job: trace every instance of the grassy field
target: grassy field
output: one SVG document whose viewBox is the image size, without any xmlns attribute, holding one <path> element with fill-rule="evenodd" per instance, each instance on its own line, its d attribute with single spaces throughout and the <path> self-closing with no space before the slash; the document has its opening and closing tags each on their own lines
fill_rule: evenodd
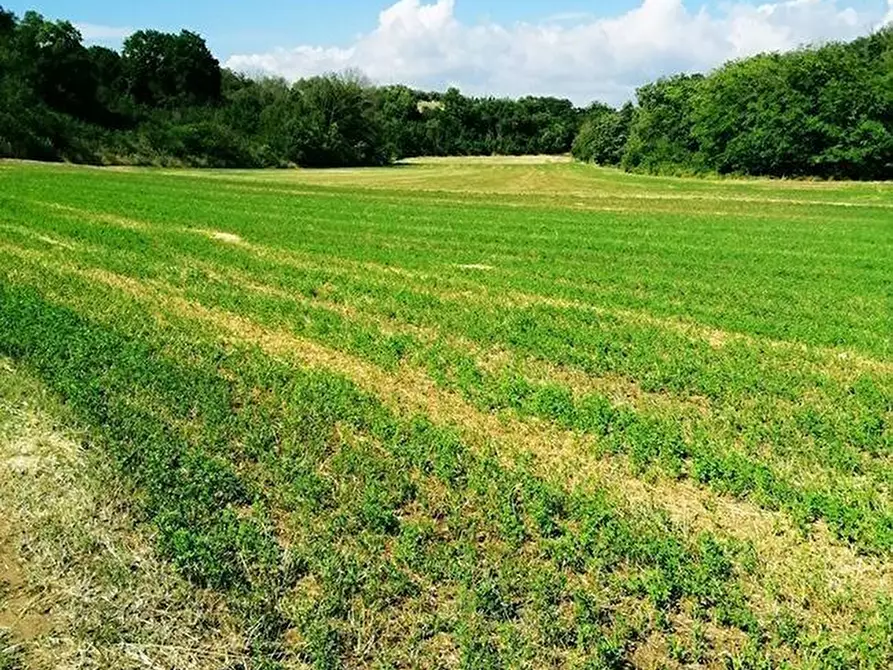
<svg viewBox="0 0 893 670">
<path fill-rule="evenodd" d="M 674 179 L 633 176 L 564 161 L 531 158 L 417 161 L 386 169 L 270 172 L 100 169 L 0 162 L 0 503 L 17 512 L 0 521 L 4 589 L 0 590 L 0 667 L 463 668 L 780 668 L 885 668 L 893 666 L 893 186 L 884 184 Z"/>
</svg>

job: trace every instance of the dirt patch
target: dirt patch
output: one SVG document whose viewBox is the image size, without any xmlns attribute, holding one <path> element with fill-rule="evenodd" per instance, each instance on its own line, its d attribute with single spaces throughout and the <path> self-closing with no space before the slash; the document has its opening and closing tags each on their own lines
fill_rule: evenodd
<svg viewBox="0 0 893 670">
<path fill-rule="evenodd" d="M 38 599 L 29 591 L 28 586 L 16 548 L 21 540 L 6 521 L 0 518 L 0 630 L 5 629 L 10 631 L 14 640 L 21 643 L 25 643 L 52 630 L 52 621 L 48 613 L 37 611 Z"/>
<path fill-rule="evenodd" d="M 27 579 L 20 548 L 25 539 L 20 530 L 13 525 L 12 520 L 16 515 L 16 510 L 3 506 L 4 517 L 0 517 L 0 629 L 8 629 L 11 633 L 14 641 L 26 644 L 30 641 L 49 632 L 53 624 L 48 608 L 41 606 L 41 595 Z M 39 465 L 39 457 L 35 455 L 35 444 L 31 438 L 21 438 L 9 443 L 1 438 L 6 444 L 0 450 L 0 477 L 10 483 L 20 474 L 35 471 Z M 10 369 L 6 366 L 0 370 L 0 375 L 9 375 Z M 21 426 L 22 433 L 28 433 L 30 426 Z"/>
</svg>

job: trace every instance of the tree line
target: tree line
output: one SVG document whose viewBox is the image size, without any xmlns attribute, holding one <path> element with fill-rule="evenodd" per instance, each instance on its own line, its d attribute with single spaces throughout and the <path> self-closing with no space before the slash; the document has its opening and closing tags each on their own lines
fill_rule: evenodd
<svg viewBox="0 0 893 670">
<path fill-rule="evenodd" d="M 645 85 L 637 90 L 637 105 L 628 104 L 618 109 L 597 106 L 586 117 L 572 147 L 575 158 L 650 173 L 717 172 L 721 173 L 778 176 L 812 176 L 855 179 L 893 179 L 893 25 L 867 36 L 848 43 L 836 43 L 779 54 L 764 54 L 727 63 L 708 75 L 678 75 Z"/>
<path fill-rule="evenodd" d="M 825 177 L 890 178 L 893 161 L 893 29 L 889 28 L 853 42 L 758 56 L 730 63 L 708 75 L 678 75 L 638 88 L 637 101 L 615 109 L 597 102 L 584 109 L 565 99 L 532 96 L 515 99 L 464 96 L 454 87 L 443 93 L 420 91 L 402 85 L 373 86 L 356 72 L 305 78 L 291 84 L 280 78 L 250 78 L 222 68 L 200 35 L 185 30 L 177 34 L 142 29 L 126 39 L 120 52 L 100 46 L 85 46 L 78 30 L 68 21 L 49 21 L 32 11 L 19 18 L 0 7 L 0 156 L 93 163 L 155 164 L 233 167 L 384 165 L 404 157 L 422 155 L 560 154 L 571 152 L 580 160 L 650 172 L 713 172 L 789 176 L 816 175 Z"/>
<path fill-rule="evenodd" d="M 417 91 L 404 86 L 372 86 L 357 72 L 305 78 L 293 84 L 277 78 L 252 79 L 222 68 L 199 35 L 185 30 L 176 35 L 145 29 L 127 37 L 120 52 L 100 46 L 85 46 L 77 29 L 68 21 L 49 21 L 33 11 L 21 18 L 0 9 L 0 156 L 96 163 L 176 164 L 229 167 L 381 165 L 411 155 L 567 153 L 586 113 L 567 100 L 545 97 L 528 97 L 517 100 L 466 97 L 454 88 L 445 93 Z"/>
</svg>

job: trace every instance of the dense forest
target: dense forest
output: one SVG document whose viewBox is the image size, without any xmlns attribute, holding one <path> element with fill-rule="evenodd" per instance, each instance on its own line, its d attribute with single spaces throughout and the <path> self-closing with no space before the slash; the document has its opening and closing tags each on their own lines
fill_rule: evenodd
<svg viewBox="0 0 893 670">
<path fill-rule="evenodd" d="M 573 145 L 573 154 L 580 159 L 637 171 L 656 172 L 713 172 L 737 174 L 864 179 L 893 179 L 893 25 L 850 43 L 837 43 L 780 54 L 766 54 L 731 62 L 707 75 L 680 75 L 660 80 L 637 89 L 637 105 L 627 104 L 620 109 L 594 108 L 583 123 Z"/>
<path fill-rule="evenodd" d="M 635 102 L 617 109 L 598 103 L 581 110 L 568 100 L 546 97 L 507 99 L 463 96 L 456 88 L 443 93 L 418 91 L 404 86 L 374 86 L 357 73 L 332 74 L 289 83 L 282 79 L 245 77 L 221 67 L 200 36 L 185 30 L 176 35 L 145 29 L 128 36 L 120 52 L 100 46 L 85 46 L 77 29 L 68 21 L 48 21 L 33 11 L 20 18 L 0 8 L 0 156 L 106 164 L 185 165 L 232 167 L 383 165 L 410 155 L 560 154 L 570 151 L 581 160 L 648 172 L 697 172 L 874 179 L 893 177 L 893 29 L 888 28 L 854 42 L 759 56 L 730 63 L 706 76 L 679 75 L 640 87 Z"/>
</svg>

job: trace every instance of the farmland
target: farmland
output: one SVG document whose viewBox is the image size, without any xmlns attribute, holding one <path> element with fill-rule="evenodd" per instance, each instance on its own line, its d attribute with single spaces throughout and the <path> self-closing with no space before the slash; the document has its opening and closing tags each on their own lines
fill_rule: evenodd
<svg viewBox="0 0 893 670">
<path fill-rule="evenodd" d="M 166 603 L 158 592 L 119 606 L 146 623 L 66 628 L 62 610 L 26 635 L 11 622 L 7 667 L 64 650 L 87 667 L 173 665 L 180 667 L 583 667 L 881 668 L 893 666 L 893 189 L 878 183 L 697 180 L 635 176 L 558 159 L 415 160 L 391 168 L 319 171 L 209 171 L 85 168 L 0 162 L 0 432 L 4 472 L 43 489 L 29 499 L 21 487 L 0 487 L 4 507 L 19 510 L 0 525 L 22 562 L 19 590 L 28 590 L 29 569 L 51 596 L 54 583 L 95 558 L 66 544 L 68 562 L 47 563 L 56 533 L 34 535 L 33 505 L 46 505 L 52 482 L 21 465 L 21 444 L 75 444 L 57 462 L 67 491 L 91 480 L 88 506 L 128 520 L 126 547 L 153 571 L 138 585 L 140 570 L 106 569 L 103 589 L 117 593 L 164 582 L 179 600 Z M 209 645 L 218 655 L 171 657 L 174 638 Z M 118 539 L 92 540 L 98 557 Z"/>
</svg>

